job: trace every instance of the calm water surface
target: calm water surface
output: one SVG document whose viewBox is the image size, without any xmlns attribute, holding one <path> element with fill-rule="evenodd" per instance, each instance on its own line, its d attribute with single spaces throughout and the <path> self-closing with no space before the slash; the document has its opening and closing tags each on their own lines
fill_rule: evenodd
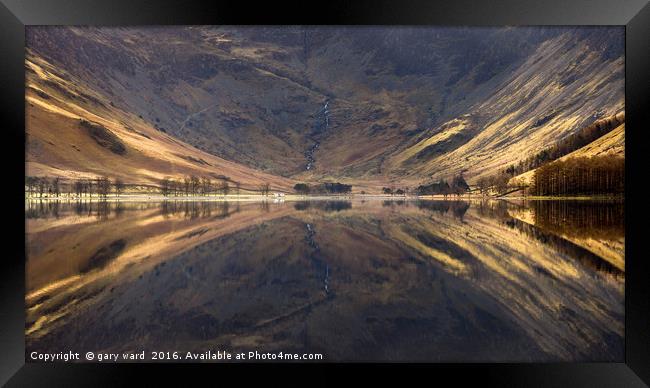
<svg viewBox="0 0 650 388">
<path fill-rule="evenodd" d="M 624 351 L 624 203 L 579 201 L 477 202 L 449 201 L 314 201 L 275 203 L 170 202 L 160 203 L 79 203 L 27 202 L 26 329 L 27 351 L 54 352 L 194 351 L 271 352 L 323 353 L 325 360 L 474 361 L 623 361 Z"/>
</svg>

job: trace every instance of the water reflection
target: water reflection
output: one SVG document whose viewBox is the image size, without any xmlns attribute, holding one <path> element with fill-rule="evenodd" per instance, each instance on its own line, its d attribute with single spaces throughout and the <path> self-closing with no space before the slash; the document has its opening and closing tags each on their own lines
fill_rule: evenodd
<svg viewBox="0 0 650 388">
<path fill-rule="evenodd" d="M 334 200 L 325 200 L 323 201 L 297 201 L 293 204 L 295 209 L 300 211 L 310 209 L 310 208 L 317 209 L 324 211 L 338 211 L 350 209 L 352 208 L 352 204 L 350 201 Z"/>
<path fill-rule="evenodd" d="M 620 201 L 585 201 L 581 200 L 555 201 L 541 200 L 543 201 L 525 201 L 517 203 L 501 203 L 501 207 L 508 207 L 508 216 L 534 226 L 536 230 L 540 229 L 546 234 L 557 237 L 564 241 L 569 241 L 598 257 L 605 260 L 604 266 L 610 265 L 622 272 L 624 271 L 625 234 L 624 203 Z"/>
<path fill-rule="evenodd" d="M 184 202 L 152 203 L 27 203 L 27 349 L 43 351 L 126 351 L 135 349 L 197 351 L 216 349 L 323 353 L 327 360 L 516 361 L 621 361 L 623 356 L 624 294 L 624 228 L 621 220 L 623 203 L 587 203 L 555 204 L 551 202 L 379 201 L 313 201 L 273 203 Z"/>
<path fill-rule="evenodd" d="M 194 219 L 199 218 L 211 218 L 213 215 L 218 218 L 227 218 L 232 213 L 229 202 L 176 202 L 170 201 L 161 203 L 161 214 L 166 218 L 181 214 L 186 218 Z M 238 208 L 234 208 L 234 212 L 238 211 Z"/>
<path fill-rule="evenodd" d="M 527 210 L 533 215 L 535 225 L 546 230 L 559 234 L 581 238 L 614 239 L 624 237 L 625 226 L 624 209 L 623 203 L 619 201 L 595 201 L 573 200 L 557 201 L 539 200 L 537 201 L 526 201 L 519 204 L 517 208 Z"/>
<path fill-rule="evenodd" d="M 418 208 L 437 212 L 443 214 L 450 212 L 458 218 L 462 219 L 465 213 L 469 208 L 470 205 L 469 202 L 463 201 L 417 201 Z"/>
</svg>

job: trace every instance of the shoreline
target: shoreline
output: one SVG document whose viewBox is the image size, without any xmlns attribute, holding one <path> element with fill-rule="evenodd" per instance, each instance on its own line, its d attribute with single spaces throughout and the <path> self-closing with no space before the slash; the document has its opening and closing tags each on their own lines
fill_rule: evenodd
<svg viewBox="0 0 650 388">
<path fill-rule="evenodd" d="M 358 200 L 409 201 L 426 200 L 451 201 L 484 200 L 530 200 L 539 201 L 548 200 L 555 201 L 559 200 L 602 201 L 625 201 L 625 196 L 563 196 L 559 197 L 545 196 L 522 196 L 498 197 L 474 195 L 464 195 L 460 196 L 450 195 L 446 196 L 440 195 L 414 196 L 395 196 L 378 194 L 328 195 L 317 195 L 313 196 L 297 195 L 272 196 L 258 195 L 196 196 L 170 196 L 138 194 L 123 194 L 119 196 L 111 195 L 104 197 L 99 196 L 87 197 L 62 196 L 54 197 L 34 197 L 26 196 L 24 201 L 31 202 L 163 202 L 167 201 L 176 202 L 271 202 L 314 201 L 339 200 L 343 201 Z"/>
<path fill-rule="evenodd" d="M 624 201 L 626 196 L 611 195 L 613 196 L 512 196 L 496 197 L 493 199 L 506 200 L 510 199 L 521 200 L 588 200 L 592 201 L 603 200 L 613 200 Z"/>
</svg>

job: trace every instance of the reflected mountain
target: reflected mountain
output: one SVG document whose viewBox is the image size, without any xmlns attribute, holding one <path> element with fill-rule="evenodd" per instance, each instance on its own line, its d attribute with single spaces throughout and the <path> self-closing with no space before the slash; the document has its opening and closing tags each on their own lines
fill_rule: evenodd
<svg viewBox="0 0 650 388">
<path fill-rule="evenodd" d="M 214 350 L 276 352 L 323 353 L 325 360 L 492 361 L 622 361 L 624 352 L 624 270 L 569 239 L 576 237 L 604 242 L 625 239 L 610 216 L 594 215 L 592 210 L 560 210 L 583 217 L 597 217 L 592 221 L 571 222 L 571 227 L 592 230 L 576 231 L 567 238 L 547 225 L 558 212 L 533 203 L 441 201 L 307 201 L 279 203 L 170 202 L 160 203 L 56 204 L 28 204 L 27 235 L 27 351 L 199 351 Z"/>
</svg>

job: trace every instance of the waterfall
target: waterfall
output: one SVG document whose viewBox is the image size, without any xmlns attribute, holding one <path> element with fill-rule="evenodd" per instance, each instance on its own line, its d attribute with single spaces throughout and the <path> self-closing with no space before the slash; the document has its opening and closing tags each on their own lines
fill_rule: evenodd
<svg viewBox="0 0 650 388">
<path fill-rule="evenodd" d="M 319 148 L 320 144 L 320 140 L 319 139 L 322 134 L 328 130 L 329 126 L 329 117 L 330 113 L 329 106 L 329 100 L 326 100 L 323 107 L 316 113 L 314 123 L 313 122 L 310 138 L 315 143 L 305 152 L 305 156 L 307 161 L 306 166 L 306 170 L 310 170 L 313 168 L 315 161 L 314 155 L 315 151 Z"/>
</svg>

